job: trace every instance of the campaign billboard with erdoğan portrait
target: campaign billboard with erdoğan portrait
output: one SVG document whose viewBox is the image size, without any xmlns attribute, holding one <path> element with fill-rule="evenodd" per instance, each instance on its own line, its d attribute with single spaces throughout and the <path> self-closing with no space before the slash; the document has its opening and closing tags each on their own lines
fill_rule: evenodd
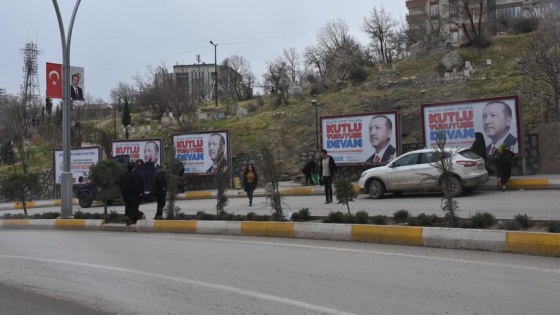
<svg viewBox="0 0 560 315">
<path fill-rule="evenodd" d="M 213 166 L 220 165 L 223 170 L 227 170 L 230 163 L 229 146 L 229 136 L 227 131 L 216 131 L 208 133 L 209 132 L 185 133 L 172 135 L 172 139 L 177 159 L 183 163 L 186 174 L 214 174 L 218 170 Z"/>
<path fill-rule="evenodd" d="M 159 167 L 162 161 L 161 139 L 144 139 L 140 140 L 112 140 L 112 156 L 115 157 L 118 155 L 129 155 L 131 161 L 142 160 L 145 162 L 153 162 L 155 167 Z"/>
<path fill-rule="evenodd" d="M 46 98 L 63 99 L 63 92 L 62 85 L 63 83 L 62 64 L 50 63 L 46 63 Z M 70 77 L 67 83 L 69 87 L 72 85 L 72 76 L 77 76 L 78 80 L 78 89 L 80 89 L 81 97 L 78 99 L 82 99 L 85 94 L 84 73 L 84 67 L 70 67 Z"/>
<path fill-rule="evenodd" d="M 395 158 L 400 153 L 400 141 L 398 123 L 398 111 L 389 111 L 354 115 L 321 117 L 321 122 L 322 148 L 327 150 L 328 154 L 332 156 L 337 164 L 356 164 L 361 163 L 384 164 Z"/>
<path fill-rule="evenodd" d="M 424 143 L 426 147 L 436 147 L 438 137 L 445 136 L 446 147 L 471 147 L 475 137 L 475 132 L 480 132 L 484 137 L 487 152 L 489 156 L 504 142 L 515 154 L 522 154 L 521 129 L 518 96 L 501 97 L 458 101 L 434 104 L 423 104 L 421 107 L 423 123 L 423 131 Z"/>
</svg>

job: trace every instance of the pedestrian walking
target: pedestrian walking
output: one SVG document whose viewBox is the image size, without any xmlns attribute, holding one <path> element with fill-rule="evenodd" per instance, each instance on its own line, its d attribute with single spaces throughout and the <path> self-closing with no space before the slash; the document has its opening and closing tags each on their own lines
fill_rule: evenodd
<svg viewBox="0 0 560 315">
<path fill-rule="evenodd" d="M 167 171 L 168 167 L 166 163 L 156 174 L 154 177 L 153 189 L 152 194 L 155 197 L 157 205 L 156 214 L 153 220 L 159 220 L 163 219 L 163 209 L 166 203 L 167 188 L 168 180 L 168 176 Z"/>
<path fill-rule="evenodd" d="M 302 170 L 302 173 L 306 176 L 305 183 L 306 186 L 314 185 L 314 183 L 312 179 L 315 172 L 316 166 L 316 164 L 314 160 L 312 159 L 313 160 L 309 160 L 305 165 Z"/>
<path fill-rule="evenodd" d="M 491 176 L 494 172 L 495 171 L 490 168 L 490 163 L 487 158 L 487 152 L 486 145 L 483 134 L 480 132 L 475 132 L 475 140 L 472 145 L 471 147 L 472 151 L 482 158 L 484 160 L 486 169 Z"/>
<path fill-rule="evenodd" d="M 127 172 L 121 175 L 119 179 L 119 185 L 123 201 L 125 205 L 125 221 L 127 225 L 134 224 L 144 215 L 139 210 L 140 201 L 144 193 L 144 189 L 142 181 L 139 175 L 135 173 L 135 163 L 129 163 L 127 167 Z"/>
<path fill-rule="evenodd" d="M 511 161 L 515 154 L 507 147 L 505 143 L 502 143 L 499 148 L 495 153 L 499 157 L 494 159 L 497 161 L 497 170 L 498 178 L 500 179 L 502 187 L 502 191 L 505 191 L 507 183 L 510 177 L 511 177 L 512 161 Z"/>
<path fill-rule="evenodd" d="M 337 166 L 332 156 L 327 154 L 327 150 L 323 149 L 321 152 L 321 160 L 319 164 L 319 173 L 322 177 L 322 181 L 325 189 L 325 194 L 326 200 L 325 204 L 332 203 L 333 199 L 333 193 L 332 184 L 334 175 L 337 173 Z"/>
<path fill-rule="evenodd" d="M 253 164 L 251 163 L 247 165 L 247 166 L 243 176 L 243 180 L 244 190 L 246 191 L 248 199 L 249 199 L 249 206 L 252 206 L 253 194 L 253 193 L 257 186 L 258 182 L 258 176 L 255 168 Z"/>
</svg>

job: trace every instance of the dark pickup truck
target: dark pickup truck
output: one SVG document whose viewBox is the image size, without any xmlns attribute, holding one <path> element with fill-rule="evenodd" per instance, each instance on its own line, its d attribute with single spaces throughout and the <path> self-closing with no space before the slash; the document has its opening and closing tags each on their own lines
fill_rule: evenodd
<svg viewBox="0 0 560 315">
<path fill-rule="evenodd" d="M 144 163 L 143 160 L 136 160 L 136 173 L 142 178 L 144 186 L 144 196 L 142 201 L 147 202 L 154 201 L 150 193 L 153 187 L 153 179 L 158 169 L 153 163 Z M 79 204 L 82 208 L 87 208 L 91 206 L 94 200 L 102 200 L 102 196 L 103 196 L 101 188 L 97 187 L 91 182 L 83 184 L 79 187 L 76 194 Z M 107 202 L 109 206 L 116 200 L 121 200 L 120 192 L 117 189 L 112 197 Z M 128 164 L 129 160 L 128 156 L 118 156 L 114 158 L 120 163 L 124 165 Z"/>
</svg>

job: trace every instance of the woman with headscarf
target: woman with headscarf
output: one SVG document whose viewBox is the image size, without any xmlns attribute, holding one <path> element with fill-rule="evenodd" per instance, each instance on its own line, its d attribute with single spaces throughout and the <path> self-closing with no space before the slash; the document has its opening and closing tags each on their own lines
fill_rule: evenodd
<svg viewBox="0 0 560 315">
<path fill-rule="evenodd" d="M 506 145 L 505 143 L 502 143 L 498 149 L 495 154 L 498 155 L 497 161 L 498 163 L 497 171 L 498 173 L 498 178 L 500 178 L 502 186 L 502 191 L 505 191 L 507 182 L 511 176 L 511 170 L 512 166 L 511 159 L 513 158 L 514 154 Z"/>
</svg>

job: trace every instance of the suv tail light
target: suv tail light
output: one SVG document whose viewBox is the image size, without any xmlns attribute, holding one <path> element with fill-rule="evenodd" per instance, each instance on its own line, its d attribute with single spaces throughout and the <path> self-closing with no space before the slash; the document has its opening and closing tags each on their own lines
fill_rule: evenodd
<svg viewBox="0 0 560 315">
<path fill-rule="evenodd" d="M 457 160 L 456 163 L 463 166 L 468 167 L 476 166 L 477 164 L 477 162 L 476 161 L 464 160 Z"/>
</svg>

